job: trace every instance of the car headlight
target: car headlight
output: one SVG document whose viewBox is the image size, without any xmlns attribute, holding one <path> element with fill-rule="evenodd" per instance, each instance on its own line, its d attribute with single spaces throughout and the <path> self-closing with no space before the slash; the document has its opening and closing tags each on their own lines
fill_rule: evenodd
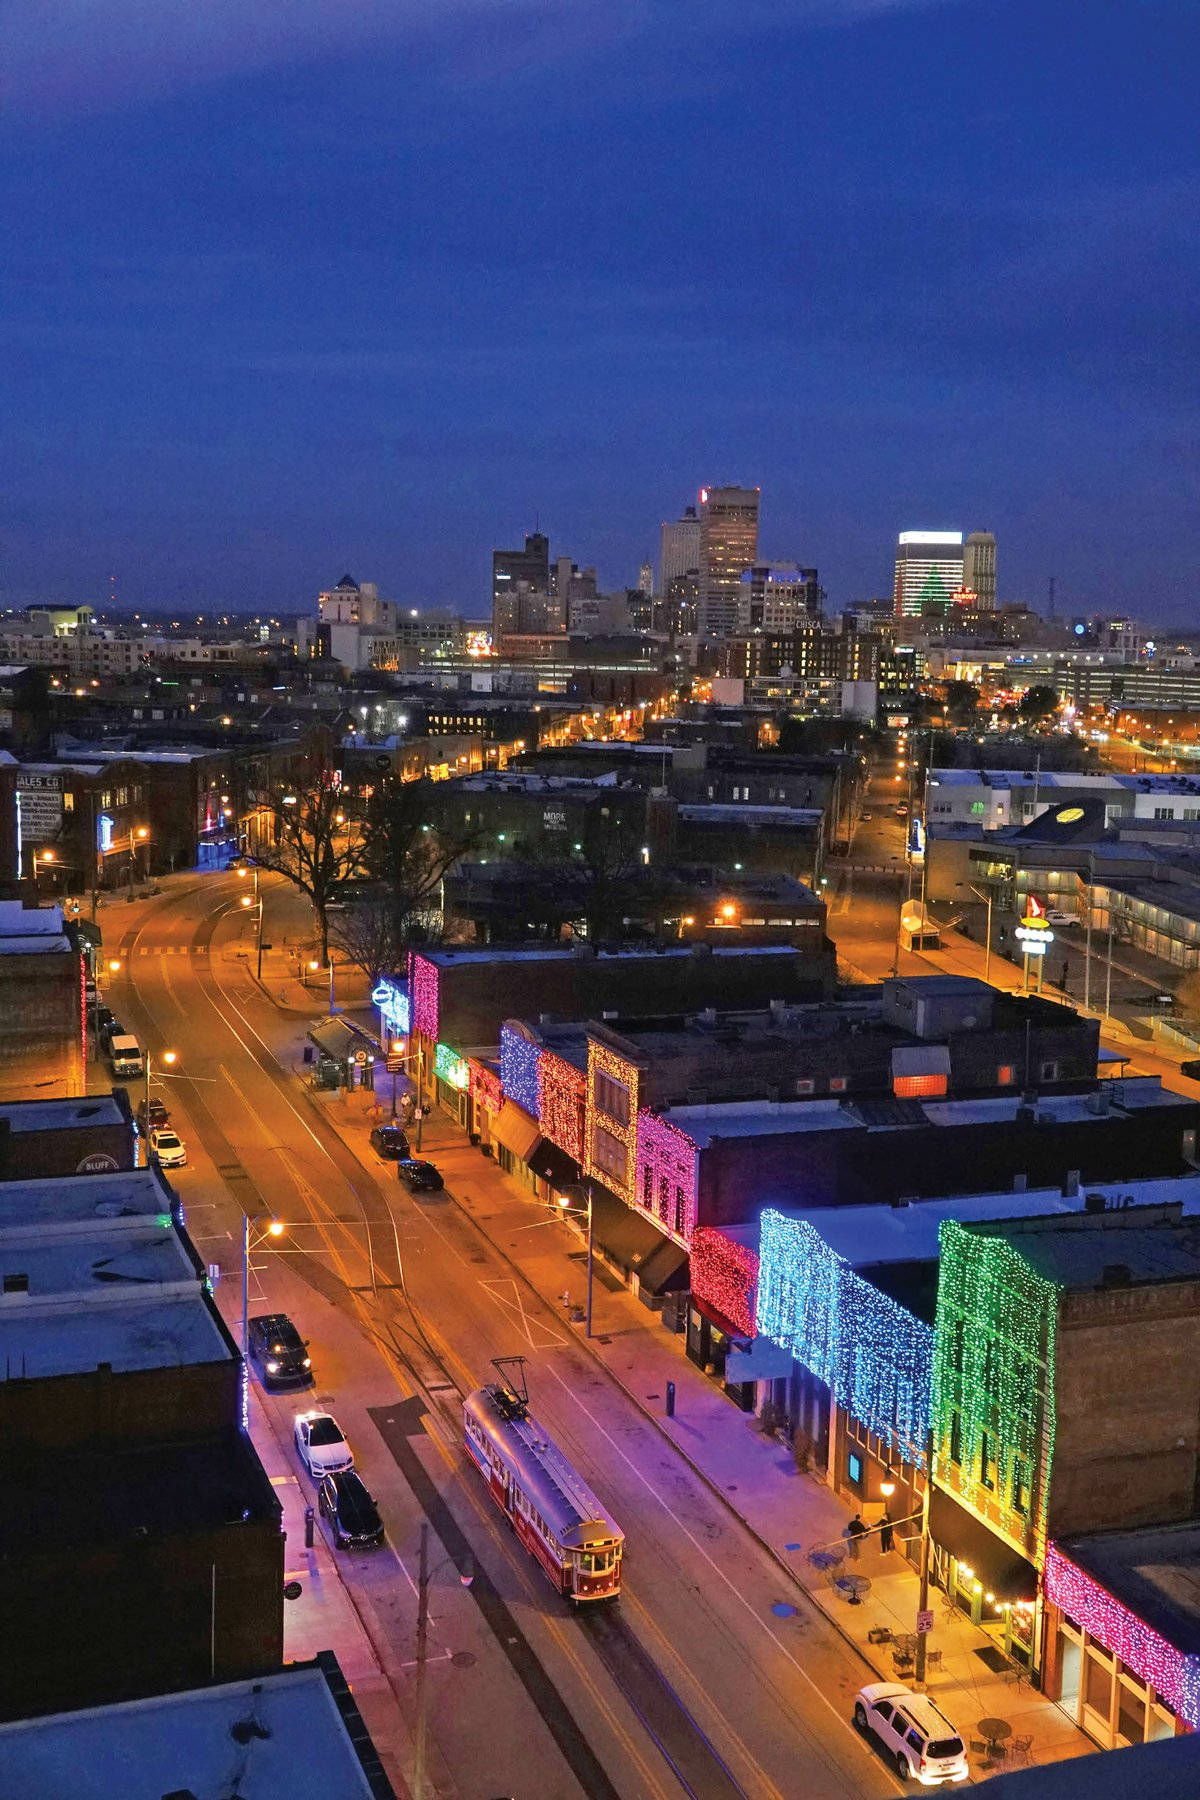
<svg viewBox="0 0 1200 1800">
<path fill-rule="evenodd" d="M 279 1369 L 279 1362 L 270 1359 L 265 1365 L 266 1371 L 270 1374 L 278 1373 Z"/>
<path fill-rule="evenodd" d="M 307 1358 L 307 1357 L 303 1359 L 303 1367 L 307 1369 L 311 1367 L 311 1359 Z"/>
</svg>

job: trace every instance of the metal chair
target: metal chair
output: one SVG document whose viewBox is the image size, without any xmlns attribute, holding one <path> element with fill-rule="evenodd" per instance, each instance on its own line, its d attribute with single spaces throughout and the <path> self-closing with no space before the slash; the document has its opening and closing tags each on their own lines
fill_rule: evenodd
<svg viewBox="0 0 1200 1800">
<path fill-rule="evenodd" d="M 1012 1739 L 1009 1747 L 1013 1757 L 1027 1764 L 1032 1763 L 1033 1734 L 1016 1736 Z"/>
</svg>

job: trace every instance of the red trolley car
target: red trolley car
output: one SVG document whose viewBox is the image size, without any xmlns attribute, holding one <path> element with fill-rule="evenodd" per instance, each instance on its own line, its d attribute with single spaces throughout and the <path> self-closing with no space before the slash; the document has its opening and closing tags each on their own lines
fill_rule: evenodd
<svg viewBox="0 0 1200 1800">
<path fill-rule="evenodd" d="M 472 1392 L 464 1402 L 465 1445 L 485 1479 L 494 1500 L 508 1518 L 521 1542 L 547 1573 L 557 1589 L 574 1604 L 611 1599 L 619 1595 L 624 1534 L 528 1410 L 527 1394 L 499 1381 Z"/>
</svg>

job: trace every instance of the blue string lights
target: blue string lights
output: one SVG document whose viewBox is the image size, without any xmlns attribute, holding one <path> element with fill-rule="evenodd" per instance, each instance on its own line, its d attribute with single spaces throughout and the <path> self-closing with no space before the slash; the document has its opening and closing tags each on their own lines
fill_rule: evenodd
<svg viewBox="0 0 1200 1800">
<path fill-rule="evenodd" d="M 540 1117 L 542 1047 L 535 1043 L 515 1024 L 503 1023 L 500 1032 L 500 1057 L 501 1085 L 505 1096 L 536 1120 Z"/>
<path fill-rule="evenodd" d="M 762 1214 L 756 1326 L 758 1333 L 781 1345 L 830 1388 L 836 1402 L 905 1461 L 922 1467 L 930 1417 L 934 1330 L 855 1273 L 824 1241 L 811 1225 L 768 1208 Z"/>
</svg>

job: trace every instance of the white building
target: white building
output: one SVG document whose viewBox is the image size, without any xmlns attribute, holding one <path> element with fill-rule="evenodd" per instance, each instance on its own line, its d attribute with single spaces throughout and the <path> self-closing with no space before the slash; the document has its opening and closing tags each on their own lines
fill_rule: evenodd
<svg viewBox="0 0 1200 1800">
<path fill-rule="evenodd" d="M 895 570 L 893 609 L 896 616 L 920 616 L 927 607 L 944 610 L 950 606 L 963 586 L 964 553 L 962 532 L 909 530 L 899 533 Z"/>
<path fill-rule="evenodd" d="M 660 565 L 658 594 L 665 597 L 669 594 L 671 581 L 677 577 L 685 577 L 691 572 L 699 572 L 701 555 L 700 521 L 694 506 L 688 506 L 679 521 L 663 521 L 660 528 Z"/>
</svg>

